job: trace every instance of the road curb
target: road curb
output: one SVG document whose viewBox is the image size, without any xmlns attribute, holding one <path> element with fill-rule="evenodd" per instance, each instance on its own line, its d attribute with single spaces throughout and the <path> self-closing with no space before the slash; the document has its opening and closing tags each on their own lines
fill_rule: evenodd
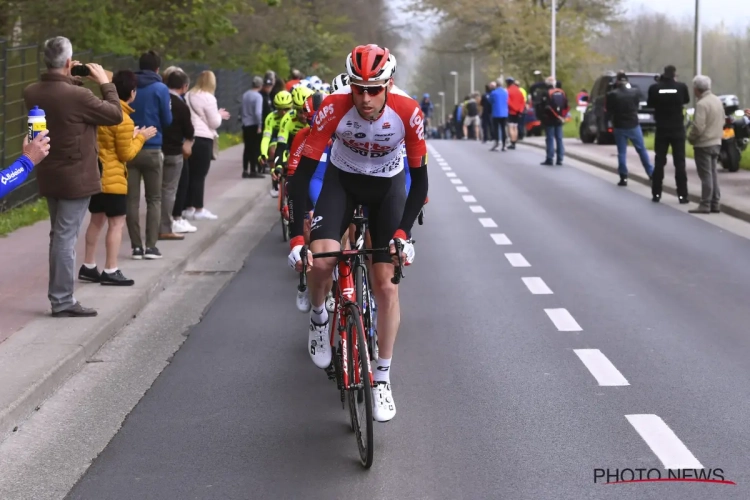
<svg viewBox="0 0 750 500">
<path fill-rule="evenodd" d="M 150 280 L 140 291 L 136 298 L 124 301 L 116 312 L 108 316 L 106 322 L 95 326 L 96 330 L 73 349 L 67 356 L 56 359 L 55 365 L 45 366 L 43 376 L 25 387 L 23 392 L 13 401 L 5 407 L 0 409 L 0 442 L 4 439 L 6 433 L 12 432 L 36 410 L 72 376 L 82 368 L 101 347 L 137 316 L 154 297 L 166 289 L 186 267 L 233 227 L 238 224 L 244 215 L 267 195 L 267 189 L 260 189 L 256 195 L 251 195 L 242 203 L 215 224 L 204 226 L 194 239 L 195 243 L 184 256 L 173 262 L 154 279 Z M 28 349 L 32 349 L 40 345 L 32 342 L 16 350 L 21 354 Z M 2 344 L 9 344 L 10 339 Z"/>
<path fill-rule="evenodd" d="M 565 151 L 565 156 L 616 174 L 618 174 L 618 169 L 605 163 L 574 152 Z M 722 201 L 720 205 L 722 213 L 750 223 L 750 213 L 744 211 Z M 651 184 L 649 178 L 640 174 L 635 174 L 629 171 L 628 179 L 636 181 L 650 188 Z M 545 145 L 528 142 L 523 143 L 519 142 L 518 144 L 544 150 L 546 147 Z M 677 196 L 676 188 L 667 185 L 663 185 L 662 190 L 672 195 Z M 688 199 L 695 203 L 700 203 L 700 197 L 694 194 L 688 193 Z"/>
</svg>

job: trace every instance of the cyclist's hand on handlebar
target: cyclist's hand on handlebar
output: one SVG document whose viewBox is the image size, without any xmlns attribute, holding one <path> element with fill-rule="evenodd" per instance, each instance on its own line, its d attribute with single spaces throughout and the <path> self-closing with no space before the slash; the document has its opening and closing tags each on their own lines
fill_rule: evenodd
<svg viewBox="0 0 750 500">
<path fill-rule="evenodd" d="M 303 247 L 302 245 L 296 245 L 290 252 L 288 258 L 288 262 L 290 266 L 297 272 L 302 272 L 302 267 L 303 265 L 300 253 Z M 307 271 L 311 271 L 313 262 L 313 257 L 312 253 L 308 248 L 307 255 Z"/>
<path fill-rule="evenodd" d="M 407 266 L 413 263 L 415 256 L 415 248 L 411 241 L 404 240 L 400 238 L 395 239 L 401 242 L 402 248 L 401 260 L 403 265 Z M 393 239 L 389 242 L 390 247 L 390 251 L 392 255 L 392 260 L 394 265 L 398 265 L 398 259 L 396 255 L 395 240 Z"/>
</svg>

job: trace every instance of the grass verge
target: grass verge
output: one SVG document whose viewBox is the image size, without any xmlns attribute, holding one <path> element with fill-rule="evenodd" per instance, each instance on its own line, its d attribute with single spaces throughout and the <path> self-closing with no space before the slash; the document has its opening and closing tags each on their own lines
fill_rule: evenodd
<svg viewBox="0 0 750 500">
<path fill-rule="evenodd" d="M 563 128 L 564 136 L 566 138 L 579 138 L 578 123 L 573 119 L 565 124 Z M 743 169 L 750 170 L 750 147 L 744 151 L 744 152 L 740 162 L 740 167 Z M 653 152 L 654 148 L 654 134 L 652 133 L 644 136 L 644 142 L 647 149 Z M 694 158 L 693 146 L 686 142 L 686 156 L 689 158 Z"/>
<path fill-rule="evenodd" d="M 6 236 L 10 233 L 20 228 L 32 225 L 38 222 L 49 218 L 49 214 L 46 200 L 42 198 L 30 203 L 0 213 L 0 237 Z"/>
<path fill-rule="evenodd" d="M 243 143 L 243 139 L 240 134 L 226 133 L 220 133 L 219 138 L 219 149 L 223 150 L 236 145 Z"/>
</svg>

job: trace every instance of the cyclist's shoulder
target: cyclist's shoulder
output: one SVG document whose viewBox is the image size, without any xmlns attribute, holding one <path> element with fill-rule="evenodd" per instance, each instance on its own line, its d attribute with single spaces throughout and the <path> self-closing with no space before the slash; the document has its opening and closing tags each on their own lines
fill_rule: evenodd
<svg viewBox="0 0 750 500">
<path fill-rule="evenodd" d="M 399 117 L 407 123 L 411 120 L 413 115 L 422 113 L 421 105 L 409 95 L 394 85 L 389 93 L 387 104 L 394 111 L 399 115 Z"/>
</svg>

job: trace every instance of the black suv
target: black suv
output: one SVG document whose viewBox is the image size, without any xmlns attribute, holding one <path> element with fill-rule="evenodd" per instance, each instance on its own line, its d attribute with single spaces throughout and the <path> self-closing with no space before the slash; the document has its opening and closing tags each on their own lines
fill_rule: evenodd
<svg viewBox="0 0 750 500">
<path fill-rule="evenodd" d="M 606 94 L 614 88 L 616 73 L 608 72 L 596 79 L 589 97 L 588 105 L 581 122 L 579 130 L 580 139 L 584 143 L 613 144 L 614 140 L 611 123 L 606 120 L 605 112 Z M 647 108 L 647 97 L 649 87 L 654 84 L 658 75 L 654 73 L 646 73 L 626 72 L 630 85 L 640 90 L 641 103 L 639 110 L 639 122 L 644 133 L 655 130 L 655 123 L 652 109 Z"/>
</svg>

